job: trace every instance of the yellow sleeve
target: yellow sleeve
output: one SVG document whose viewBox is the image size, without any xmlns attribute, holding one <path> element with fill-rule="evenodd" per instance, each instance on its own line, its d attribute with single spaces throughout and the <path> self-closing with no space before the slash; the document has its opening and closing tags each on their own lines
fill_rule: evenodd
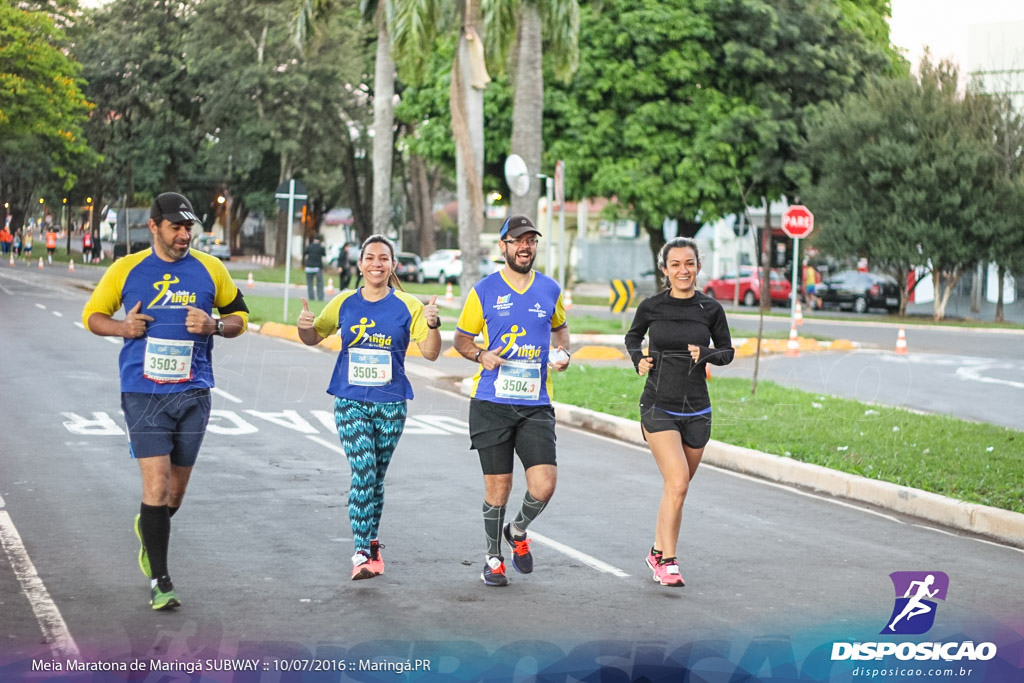
<svg viewBox="0 0 1024 683">
<path fill-rule="evenodd" d="M 474 337 L 480 333 L 484 326 L 484 321 L 482 307 L 479 297 L 475 288 L 467 296 L 464 306 L 457 323 L 457 328 L 463 332 Z"/>
<path fill-rule="evenodd" d="M 82 323 L 89 330 L 89 318 L 95 313 L 100 313 L 107 316 L 112 316 L 122 307 L 122 293 L 128 274 L 134 266 L 148 255 L 149 249 L 120 259 L 111 265 L 106 271 L 84 307 L 82 314 Z"/>
<path fill-rule="evenodd" d="M 227 306 L 236 300 L 239 291 L 232 279 L 229 272 L 219 259 L 203 252 L 192 250 L 191 252 L 204 266 L 209 273 L 214 285 L 215 290 L 213 306 L 219 309 Z M 243 333 L 247 328 L 249 315 L 248 311 L 233 311 L 228 315 L 235 315 L 241 318 L 243 322 Z"/>
<path fill-rule="evenodd" d="M 321 337 L 325 339 L 335 334 L 339 330 L 340 308 L 345 299 L 359 290 L 348 290 L 340 293 L 330 300 L 321 312 L 314 320 L 314 328 Z"/>
<path fill-rule="evenodd" d="M 396 291 L 396 295 L 403 301 L 408 308 L 411 315 L 410 332 L 410 341 L 415 342 L 421 342 L 425 340 L 428 333 L 428 329 L 425 318 L 423 314 L 424 305 L 415 297 L 407 293 Z"/>
<path fill-rule="evenodd" d="M 555 330 L 563 327 L 566 323 L 566 314 L 561 293 L 560 293 L 556 302 L 555 312 L 552 317 L 552 329 Z"/>
</svg>

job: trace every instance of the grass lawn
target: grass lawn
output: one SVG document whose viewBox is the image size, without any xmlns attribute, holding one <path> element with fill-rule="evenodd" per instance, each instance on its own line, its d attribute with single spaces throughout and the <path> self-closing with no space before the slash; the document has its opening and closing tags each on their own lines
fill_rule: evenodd
<svg viewBox="0 0 1024 683">
<path fill-rule="evenodd" d="M 964 421 L 950 417 L 918 415 L 905 410 L 815 394 L 760 380 L 755 397 L 750 396 L 750 380 L 720 377 L 708 383 L 714 410 L 713 439 L 955 498 L 1024 513 L 1024 432 L 998 426 Z M 637 403 L 645 380 L 626 369 L 579 365 L 553 375 L 555 400 L 631 419 L 640 419 Z"/>
</svg>

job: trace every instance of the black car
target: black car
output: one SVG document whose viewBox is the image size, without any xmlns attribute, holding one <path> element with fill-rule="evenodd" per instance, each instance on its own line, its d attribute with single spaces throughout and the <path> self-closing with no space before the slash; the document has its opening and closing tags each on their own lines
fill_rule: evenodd
<svg viewBox="0 0 1024 683">
<path fill-rule="evenodd" d="M 900 288 L 896 280 L 889 276 L 875 273 L 850 270 L 833 274 L 817 285 L 815 294 L 820 300 L 823 307 L 849 308 L 858 313 L 863 313 L 872 308 L 885 308 L 889 313 L 898 311 L 900 300 Z"/>
<path fill-rule="evenodd" d="M 408 282 L 423 282 L 423 276 L 420 267 L 420 257 L 416 254 L 405 252 L 400 252 L 396 255 L 397 263 L 395 271 L 399 279 Z"/>
</svg>

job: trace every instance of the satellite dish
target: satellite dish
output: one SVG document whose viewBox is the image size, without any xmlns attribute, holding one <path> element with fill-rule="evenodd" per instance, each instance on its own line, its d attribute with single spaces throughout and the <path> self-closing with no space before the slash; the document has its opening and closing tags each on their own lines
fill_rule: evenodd
<svg viewBox="0 0 1024 683">
<path fill-rule="evenodd" d="M 530 186 L 530 175 L 525 162 L 519 155 L 512 154 L 507 157 L 504 167 L 504 173 L 506 182 L 511 192 L 516 196 L 522 197 L 528 193 Z"/>
</svg>

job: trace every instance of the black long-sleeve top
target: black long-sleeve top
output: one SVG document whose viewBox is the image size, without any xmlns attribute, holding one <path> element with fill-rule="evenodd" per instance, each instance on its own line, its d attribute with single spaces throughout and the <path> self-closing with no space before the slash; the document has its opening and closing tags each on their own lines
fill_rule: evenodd
<svg viewBox="0 0 1024 683">
<path fill-rule="evenodd" d="M 672 298 L 666 290 L 642 300 L 637 309 L 633 322 L 625 337 L 625 344 L 635 368 L 643 357 L 642 344 L 646 335 L 649 339 L 649 354 L 654 360 L 654 366 L 648 374 L 640 402 L 641 408 L 653 406 L 672 413 L 693 413 L 705 410 L 710 407 L 704 363 L 722 366 L 730 363 L 735 355 L 724 310 L 716 300 L 696 291 L 692 298 Z M 700 347 L 699 361 L 695 364 L 687 348 L 691 344 Z"/>
</svg>

